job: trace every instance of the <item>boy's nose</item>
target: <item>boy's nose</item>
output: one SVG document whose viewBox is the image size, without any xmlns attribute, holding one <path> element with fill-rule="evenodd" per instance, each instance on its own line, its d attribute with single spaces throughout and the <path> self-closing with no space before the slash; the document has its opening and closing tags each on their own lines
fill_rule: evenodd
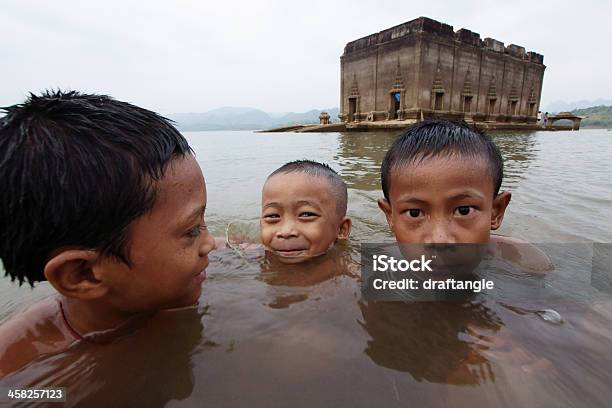
<svg viewBox="0 0 612 408">
<path fill-rule="evenodd" d="M 284 222 L 279 228 L 276 232 L 276 236 L 279 238 L 286 238 L 284 239 L 296 237 L 298 234 L 297 230 L 292 222 Z"/>
<path fill-rule="evenodd" d="M 205 234 L 205 235 L 202 240 L 201 244 L 199 248 L 199 254 L 202 258 L 203 257 L 209 254 L 215 246 L 215 241 L 213 236 L 206 229 Z"/>
<path fill-rule="evenodd" d="M 455 238 L 451 231 L 451 223 L 445 220 L 438 220 L 431 223 L 431 227 L 425 237 L 424 242 L 426 244 L 452 244 L 457 243 Z"/>
</svg>

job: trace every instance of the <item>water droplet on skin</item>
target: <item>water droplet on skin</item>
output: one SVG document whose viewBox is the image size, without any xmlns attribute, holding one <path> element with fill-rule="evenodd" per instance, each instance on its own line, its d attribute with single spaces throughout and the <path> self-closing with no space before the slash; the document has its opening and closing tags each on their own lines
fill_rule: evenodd
<svg viewBox="0 0 612 408">
<path fill-rule="evenodd" d="M 555 324 L 560 324 L 564 323 L 564 319 L 563 318 L 559 313 L 554 310 L 550 309 L 544 309 L 535 312 L 536 314 L 546 321 Z"/>
</svg>

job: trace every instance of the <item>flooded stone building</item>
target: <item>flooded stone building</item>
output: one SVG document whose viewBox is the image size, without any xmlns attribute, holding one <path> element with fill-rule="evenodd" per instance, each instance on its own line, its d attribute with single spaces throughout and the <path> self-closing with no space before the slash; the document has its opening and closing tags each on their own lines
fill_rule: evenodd
<svg viewBox="0 0 612 408">
<path fill-rule="evenodd" d="M 466 29 L 461 29 L 455 32 L 452 26 L 424 17 L 416 19 L 348 43 L 341 58 L 341 107 L 339 117 L 344 122 L 411 121 L 432 117 L 443 117 L 468 121 L 504 124 L 535 124 L 539 107 L 544 71 L 543 56 L 535 52 L 526 52 L 524 47 L 512 44 L 506 46 L 501 42 L 491 38 L 481 39 L 479 34 Z"/>
</svg>

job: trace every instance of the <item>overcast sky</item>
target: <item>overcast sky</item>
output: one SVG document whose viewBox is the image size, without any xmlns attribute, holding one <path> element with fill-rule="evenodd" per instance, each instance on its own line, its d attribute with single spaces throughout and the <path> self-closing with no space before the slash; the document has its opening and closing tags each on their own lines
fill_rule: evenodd
<svg viewBox="0 0 612 408">
<path fill-rule="evenodd" d="M 2 0 L 0 6 L 0 107 L 22 101 L 28 92 L 58 87 L 107 94 L 166 114 L 180 112 L 201 112 L 223 106 L 250 106 L 271 112 L 302 111 L 339 106 L 339 58 L 347 42 L 421 16 L 426 16 L 451 25 L 457 30 L 463 27 L 508 44 L 514 43 L 544 55 L 545 71 L 542 105 L 558 100 L 573 101 L 583 99 L 612 98 L 612 1 L 445 1 L 278 1 L 150 1 L 107 0 L 103 2 Z"/>
</svg>

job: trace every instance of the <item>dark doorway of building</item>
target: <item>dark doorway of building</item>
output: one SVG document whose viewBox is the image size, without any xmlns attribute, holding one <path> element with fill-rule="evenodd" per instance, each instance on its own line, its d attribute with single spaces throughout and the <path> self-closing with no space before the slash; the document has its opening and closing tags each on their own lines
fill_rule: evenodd
<svg viewBox="0 0 612 408">
<path fill-rule="evenodd" d="M 465 96 L 464 98 L 464 102 L 463 111 L 467 113 L 471 112 L 471 110 L 472 96 Z"/>
<path fill-rule="evenodd" d="M 350 98 L 349 101 L 349 107 L 348 120 L 349 122 L 353 122 L 356 111 L 356 98 Z"/>
<path fill-rule="evenodd" d="M 493 115 L 495 111 L 496 101 L 496 99 L 490 99 L 489 102 L 489 112 L 488 110 L 489 115 Z"/>
<path fill-rule="evenodd" d="M 511 101 L 510 106 L 510 114 L 511 116 L 515 116 L 516 114 L 517 105 L 517 101 Z"/>
<path fill-rule="evenodd" d="M 442 101 L 444 93 L 438 92 L 437 91 L 434 95 L 434 110 L 442 110 Z"/>
<path fill-rule="evenodd" d="M 400 92 L 396 92 L 391 94 L 392 102 L 391 100 L 392 106 L 392 111 L 390 117 L 390 119 L 397 119 L 398 115 L 398 112 L 400 108 L 401 95 Z"/>
<path fill-rule="evenodd" d="M 535 103 L 530 103 L 529 106 L 529 116 L 536 116 L 535 113 Z"/>
</svg>

